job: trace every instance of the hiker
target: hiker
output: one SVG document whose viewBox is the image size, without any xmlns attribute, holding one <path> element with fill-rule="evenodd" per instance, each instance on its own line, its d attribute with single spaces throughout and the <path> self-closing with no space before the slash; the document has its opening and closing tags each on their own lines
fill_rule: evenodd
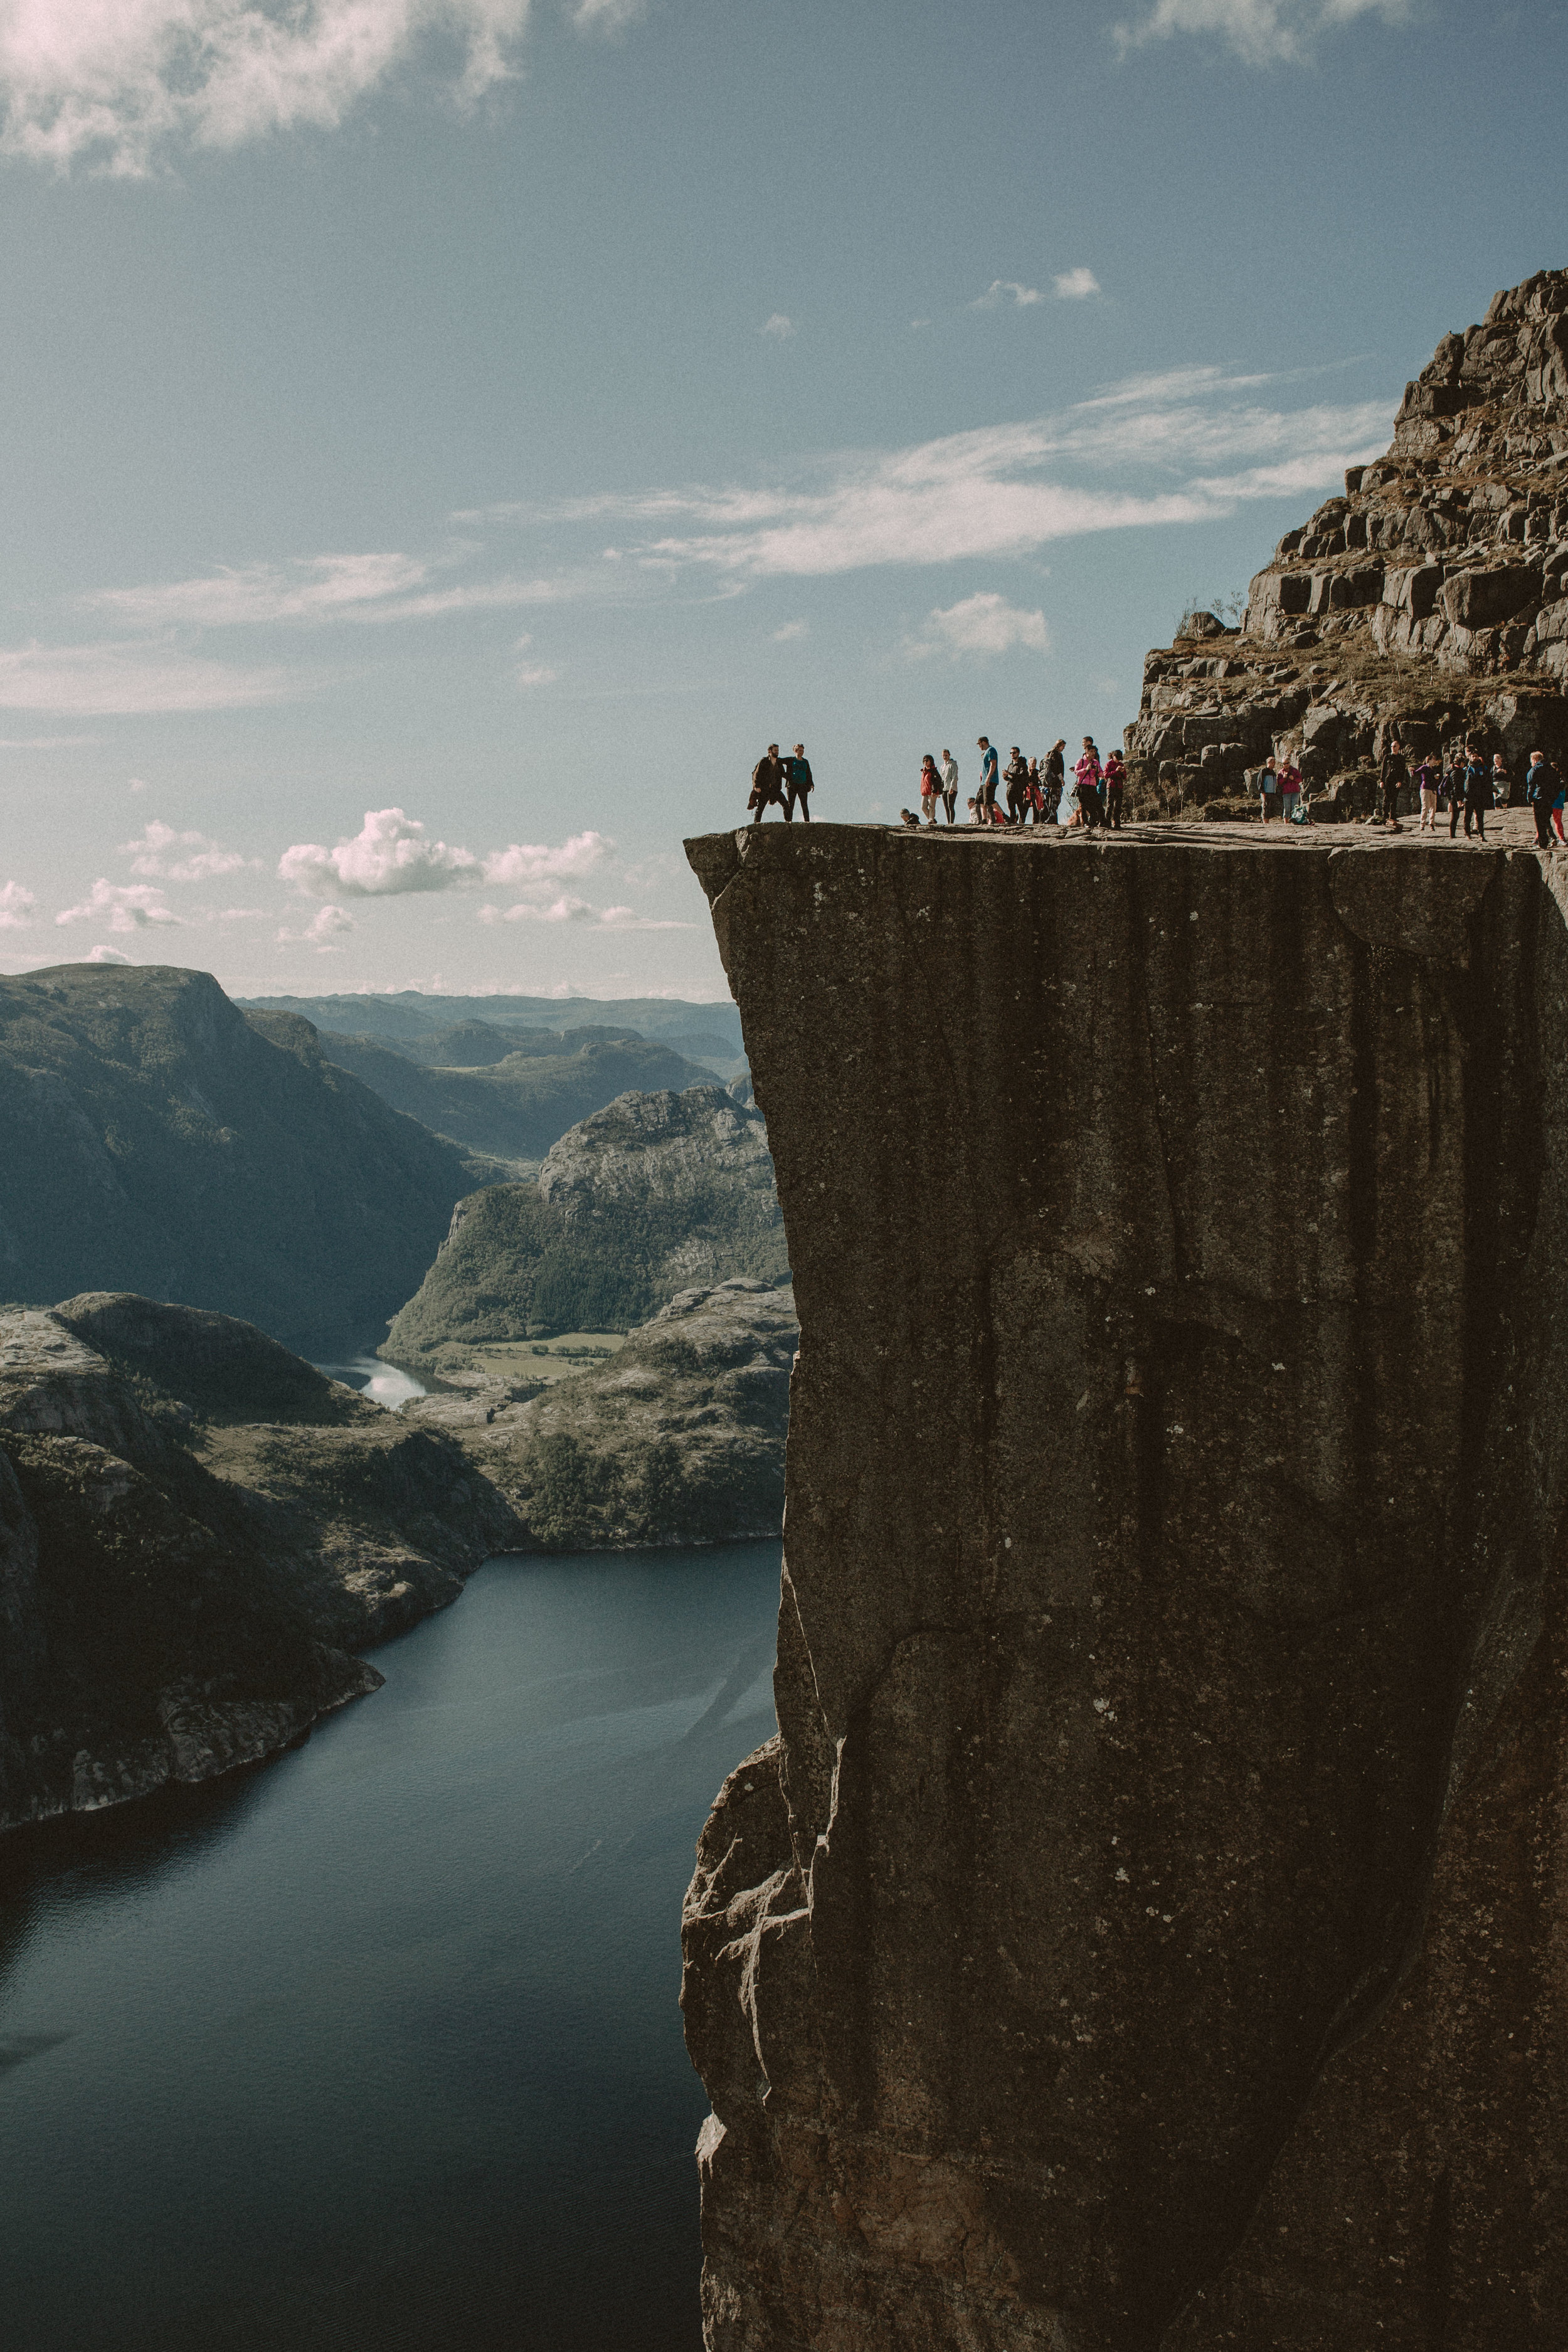
<svg viewBox="0 0 1568 2352">
<path fill-rule="evenodd" d="M 1270 753 L 1267 756 L 1258 777 L 1257 788 L 1260 804 L 1259 810 L 1260 823 L 1267 824 L 1269 820 L 1269 800 L 1277 796 L 1279 789 L 1274 756 Z"/>
<path fill-rule="evenodd" d="M 1100 798 L 1100 787 L 1102 772 L 1097 748 L 1091 736 L 1083 737 L 1083 753 L 1074 766 L 1078 783 L 1079 807 L 1086 828 L 1092 829 L 1102 821 L 1103 813 Z"/>
<path fill-rule="evenodd" d="M 1398 738 L 1392 736 L 1382 759 L 1380 772 L 1384 823 L 1390 828 L 1398 829 L 1398 798 L 1400 790 L 1408 782 L 1408 765 Z"/>
<path fill-rule="evenodd" d="M 958 768 L 950 750 L 944 748 L 942 756 L 942 796 L 949 825 L 952 825 L 956 821 L 955 815 L 960 780 Z"/>
<path fill-rule="evenodd" d="M 1474 816 L 1477 838 L 1485 842 L 1485 811 L 1490 801 L 1489 773 L 1481 752 L 1472 747 L 1464 773 L 1464 833 L 1467 839 L 1471 838 L 1471 821 Z"/>
<path fill-rule="evenodd" d="M 988 812 L 987 820 L 995 813 L 998 778 L 998 754 L 987 737 L 983 736 L 976 740 L 982 753 L 982 776 L 978 797 L 981 806 Z"/>
<path fill-rule="evenodd" d="M 1450 746 L 1447 767 L 1445 772 L 1443 787 L 1449 807 L 1449 838 L 1455 838 L 1464 804 L 1464 787 L 1465 769 L 1461 746 Z"/>
<path fill-rule="evenodd" d="M 1510 805 L 1512 801 L 1512 780 L 1505 756 L 1500 751 L 1493 755 L 1490 780 L 1493 807 L 1505 808 Z"/>
<path fill-rule="evenodd" d="M 1059 823 L 1059 811 L 1065 789 L 1065 739 L 1058 739 L 1047 757 L 1042 769 L 1042 782 L 1046 808 L 1046 821 L 1053 825 Z"/>
<path fill-rule="evenodd" d="M 935 828 L 935 806 L 941 792 L 941 785 L 933 756 L 928 753 L 923 755 L 920 781 L 920 792 L 921 814 L 928 825 Z"/>
<path fill-rule="evenodd" d="M 908 808 L 904 807 L 900 812 L 900 824 L 903 827 L 919 829 L 920 818 Z"/>
<path fill-rule="evenodd" d="M 751 793 L 747 805 L 754 812 L 752 824 L 761 824 L 766 807 L 783 803 L 784 772 L 777 743 L 771 743 L 752 771 Z"/>
<path fill-rule="evenodd" d="M 1300 771 L 1288 756 L 1285 764 L 1277 772 L 1276 785 L 1280 801 L 1283 819 L 1289 824 L 1300 823 L 1300 800 L 1301 776 Z"/>
<path fill-rule="evenodd" d="M 1027 766 L 1016 744 L 1010 749 L 1010 759 L 1002 777 L 1007 786 L 1006 794 L 1007 822 L 1020 825 L 1024 823 L 1026 808 L 1026 787 L 1027 780 Z"/>
<path fill-rule="evenodd" d="M 1420 812 L 1419 831 L 1436 834 L 1437 827 L 1437 802 L 1441 773 L 1439 763 L 1429 752 L 1419 761 L 1415 779 L 1419 792 Z"/>
<path fill-rule="evenodd" d="M 1126 778 L 1126 768 L 1121 752 L 1113 747 L 1107 757 L 1103 771 L 1105 817 L 1108 827 L 1113 830 L 1121 830 L 1123 823 L 1123 801 Z"/>
<path fill-rule="evenodd" d="M 812 772 L 803 744 L 796 742 L 792 757 L 784 761 L 785 791 L 784 812 L 786 819 L 792 819 L 797 806 L 804 821 L 810 821 L 809 796 L 814 787 Z"/>
<path fill-rule="evenodd" d="M 1560 843 L 1568 848 L 1568 838 L 1564 833 L 1564 789 L 1563 778 L 1559 773 L 1556 792 L 1553 797 L 1552 808 L 1552 821 Z"/>
<path fill-rule="evenodd" d="M 1562 790 L 1561 781 L 1553 765 L 1539 750 L 1531 752 L 1526 784 L 1526 798 L 1534 816 L 1538 846 L 1545 851 L 1553 845 L 1552 804 Z"/>
</svg>

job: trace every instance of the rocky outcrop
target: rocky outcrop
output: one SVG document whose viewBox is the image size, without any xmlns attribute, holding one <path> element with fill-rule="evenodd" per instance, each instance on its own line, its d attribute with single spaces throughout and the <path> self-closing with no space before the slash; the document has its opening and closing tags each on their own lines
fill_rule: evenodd
<svg viewBox="0 0 1568 2352">
<path fill-rule="evenodd" d="M 304 1738 L 320 1715 L 380 1685 L 376 1671 L 354 1654 L 458 1597 L 470 1570 L 521 1533 L 510 1507 L 447 1434 L 399 1423 L 236 1319 L 121 1294 L 89 1294 L 50 1311 L 0 1313 L 0 1829 L 65 1811 L 89 1810 L 247 1764 Z"/>
<path fill-rule="evenodd" d="M 710 901 L 774 1155 L 799 1303 L 776 1690 L 780 1735 L 727 1782 L 702 1840 L 686 1918 L 686 2027 L 714 2110 L 701 2135 L 705 2340 L 713 2352 L 1546 2352 L 1568 2311 L 1568 2185 L 1559 2145 L 1566 2073 L 1563 1360 L 1568 1316 L 1568 896 L 1555 860 L 1396 837 L 1136 832 L 1067 842 L 820 827 L 758 829 L 688 845 Z"/>
<path fill-rule="evenodd" d="M 291 1346 L 324 1354 L 374 1339 L 429 1265 L 456 1201 L 475 1181 L 459 1150 L 391 1110 L 360 1082 L 325 1061 L 310 1024 L 284 1013 L 241 1014 L 209 974 L 173 968 L 64 965 L 0 981 L 0 1298 L 42 1306 L 87 1288 L 111 1286 L 212 1309 L 258 1324 Z"/>
<path fill-rule="evenodd" d="M 1567 752 L 1568 748 L 1568 271 L 1551 271 L 1496 295 L 1482 323 L 1444 337 L 1431 362 L 1407 388 L 1389 451 L 1377 462 L 1347 472 L 1344 491 L 1281 539 L 1273 562 L 1253 580 L 1241 630 L 1224 630 L 1210 614 L 1191 616 L 1184 637 L 1148 656 L 1139 716 L 1125 734 L 1131 775 L 1144 806 L 1206 803 L 1236 793 L 1268 752 L 1298 751 L 1309 788 L 1350 786 L 1397 730 L 1406 748 L 1426 752 L 1462 736 L 1504 756 L 1518 773 L 1531 749 Z"/>
<path fill-rule="evenodd" d="M 602 1366 L 560 1381 L 533 1398 L 516 1402 L 502 1384 L 455 1397 L 435 1396 L 407 1408 L 401 1419 L 449 1432 L 524 1522 L 522 1549 L 568 1550 L 731 1540 L 777 1533 L 782 1512 L 790 1373 L 797 1334 L 792 1291 L 758 1279 L 738 1278 L 679 1293 Z"/>
<path fill-rule="evenodd" d="M 565 1330 L 626 1330 L 684 1289 L 744 1276 L 770 1283 L 787 1276 L 787 1255 L 763 1118 L 723 1087 L 705 1084 L 679 1092 L 626 1093 L 559 1139 L 532 1182 L 490 1186 L 458 1203 L 447 1237 L 418 1291 L 394 1320 L 381 1354 L 446 1379 L 483 1363 L 474 1348 Z"/>
</svg>

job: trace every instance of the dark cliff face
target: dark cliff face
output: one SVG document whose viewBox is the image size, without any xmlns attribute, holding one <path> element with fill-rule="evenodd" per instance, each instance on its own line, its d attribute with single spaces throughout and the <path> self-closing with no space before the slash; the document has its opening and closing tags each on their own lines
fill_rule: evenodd
<svg viewBox="0 0 1568 2352">
<path fill-rule="evenodd" d="M 1462 735 L 1521 766 L 1531 749 L 1568 752 L 1568 271 L 1543 272 L 1495 297 L 1483 322 L 1444 338 L 1429 365 L 1407 387 L 1390 448 L 1379 461 L 1347 472 L 1346 489 L 1280 541 L 1272 562 L 1253 580 L 1242 630 L 1224 631 L 1205 614 L 1194 634 L 1148 656 L 1139 717 L 1125 734 L 1131 774 L 1145 796 L 1171 808 L 1240 791 L 1246 772 L 1270 752 L 1298 754 L 1309 787 L 1328 785 L 1381 754 L 1392 731 L 1423 754 Z"/>
<path fill-rule="evenodd" d="M 1568 952 L 1563 879 L 1532 854 L 1141 833 L 1103 843 L 775 828 L 693 842 L 769 1126 L 803 1330 L 792 1398 L 777 1696 L 781 1736 L 727 1784 L 704 1838 L 687 1913 L 687 2033 L 715 2111 L 702 2136 L 706 2334 L 714 2350 L 1135 2352 L 1545 2345 L 1568 2302 L 1568 2202 L 1548 2120 L 1564 2088 L 1561 1926 L 1563 1367 Z"/>
</svg>

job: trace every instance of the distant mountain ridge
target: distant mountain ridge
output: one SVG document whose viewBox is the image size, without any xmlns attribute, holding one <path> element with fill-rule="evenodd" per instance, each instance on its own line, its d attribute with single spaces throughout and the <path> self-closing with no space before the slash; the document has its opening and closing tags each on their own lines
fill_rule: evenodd
<svg viewBox="0 0 1568 2352">
<path fill-rule="evenodd" d="M 608 999 L 510 995 L 447 996 L 405 991 L 395 992 L 295 997 L 272 995 L 236 1000 L 243 1010 L 273 1010 L 300 1014 L 321 1029 L 380 1037 L 384 1041 L 415 1038 L 471 1020 L 492 1025 L 558 1029 L 565 1023 L 596 1024 L 666 1041 L 705 1033 L 731 1041 L 734 1055 L 743 1054 L 738 1010 L 730 999 L 704 1002 L 666 998 Z"/>
<path fill-rule="evenodd" d="M 464 1152 L 398 1112 L 324 1054 L 310 1023 L 286 1013 L 241 1013 L 210 974 L 172 967 L 112 967 L 74 964 L 0 980 L 0 1297 L 41 1305 L 86 1290 L 130 1290 L 240 1317 L 303 1353 L 323 1354 L 373 1339 L 421 1281 L 474 1174 Z"/>
</svg>

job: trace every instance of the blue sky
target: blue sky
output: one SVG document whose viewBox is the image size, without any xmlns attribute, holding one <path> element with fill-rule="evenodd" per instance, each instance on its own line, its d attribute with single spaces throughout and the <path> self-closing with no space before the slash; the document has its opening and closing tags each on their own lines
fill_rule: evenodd
<svg viewBox="0 0 1568 2352">
<path fill-rule="evenodd" d="M 723 982 L 679 836 L 741 819 L 751 766 L 770 737 L 807 742 L 822 818 L 895 816 L 926 751 L 1079 736 L 1112 740 L 1136 709 L 1142 660 L 1189 601 L 1239 588 L 1352 461 L 1384 446 L 1403 383 L 1501 286 L 1568 259 L 1558 165 L 1568 10 L 1410 0 L 1080 0 L 1075 5 L 583 0 L 16 0 L 0 11 L 0 256 L 5 289 L 0 579 L 0 970 L 86 957 L 200 964 L 238 992 L 395 987 L 720 994 Z"/>
</svg>

